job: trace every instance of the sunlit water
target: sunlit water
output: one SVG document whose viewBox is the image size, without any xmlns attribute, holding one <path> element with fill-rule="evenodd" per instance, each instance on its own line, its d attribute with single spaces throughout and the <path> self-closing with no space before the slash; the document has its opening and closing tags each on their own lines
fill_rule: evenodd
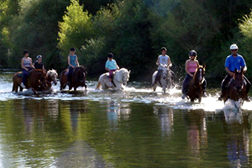
<svg viewBox="0 0 252 168">
<path fill-rule="evenodd" d="M 5 73 L 0 75 L 0 167 L 129 167 L 250 167 L 251 161 L 250 123 L 251 119 L 252 103 L 245 102 L 238 110 L 239 103 L 230 101 L 225 104 L 217 99 L 220 93 L 219 89 L 207 89 L 208 95 L 201 103 L 181 99 L 181 91 L 178 86 L 170 90 L 165 95 L 159 87 L 156 92 L 152 91 L 149 83 L 129 82 L 124 91 L 111 91 L 95 90 L 97 81 L 88 81 L 88 89 L 78 88 L 77 92 L 66 90 L 59 92 L 59 84 L 53 87 L 53 92 L 49 94 L 31 95 L 26 91 L 17 94 L 11 92 L 12 88 L 11 77 L 14 73 Z"/>
</svg>

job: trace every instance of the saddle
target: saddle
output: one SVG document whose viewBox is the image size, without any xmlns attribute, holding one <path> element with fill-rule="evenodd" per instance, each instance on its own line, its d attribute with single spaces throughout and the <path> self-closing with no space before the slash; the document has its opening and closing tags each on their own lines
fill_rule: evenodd
<svg viewBox="0 0 252 168">
<path fill-rule="evenodd" d="M 21 73 L 17 75 L 17 77 L 22 78 L 23 76 L 23 72 L 21 72 Z M 27 76 L 28 78 L 31 74 L 31 71 L 30 70 Z"/>
<path fill-rule="evenodd" d="M 109 77 L 109 73 L 107 71 L 106 76 L 108 79 Z M 117 71 L 114 71 L 112 75 L 113 75 L 113 78 L 115 76 L 115 72 Z"/>
<path fill-rule="evenodd" d="M 73 76 L 76 70 L 76 67 L 75 67 L 70 75 Z M 66 71 L 65 73 L 66 77 L 69 73 L 69 71 Z"/>
</svg>

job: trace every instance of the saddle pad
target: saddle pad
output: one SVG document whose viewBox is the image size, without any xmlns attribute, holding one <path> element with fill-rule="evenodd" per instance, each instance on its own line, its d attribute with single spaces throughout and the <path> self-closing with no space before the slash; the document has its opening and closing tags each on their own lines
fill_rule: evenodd
<svg viewBox="0 0 252 168">
<path fill-rule="evenodd" d="M 22 78 L 23 77 L 23 73 L 21 73 L 16 76 Z"/>
</svg>

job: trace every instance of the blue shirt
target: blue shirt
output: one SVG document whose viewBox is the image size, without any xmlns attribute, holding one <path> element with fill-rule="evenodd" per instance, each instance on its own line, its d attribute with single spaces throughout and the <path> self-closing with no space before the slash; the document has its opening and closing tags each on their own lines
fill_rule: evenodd
<svg viewBox="0 0 252 168">
<path fill-rule="evenodd" d="M 77 67 L 76 60 L 77 56 L 75 55 L 69 55 L 70 59 L 70 63 L 72 66 Z M 68 66 L 71 67 L 70 65 Z"/>
<path fill-rule="evenodd" d="M 110 70 L 116 70 L 117 68 L 117 64 L 115 60 L 114 59 L 110 60 L 112 61 L 108 60 L 106 62 L 105 68 L 108 68 Z"/>
<path fill-rule="evenodd" d="M 225 67 L 228 67 L 229 70 L 234 72 L 236 70 L 234 69 L 240 70 L 242 70 L 240 69 L 246 66 L 246 65 L 245 61 L 243 57 L 240 55 L 238 53 L 236 57 L 235 57 L 231 55 L 227 57 L 225 63 Z"/>
</svg>

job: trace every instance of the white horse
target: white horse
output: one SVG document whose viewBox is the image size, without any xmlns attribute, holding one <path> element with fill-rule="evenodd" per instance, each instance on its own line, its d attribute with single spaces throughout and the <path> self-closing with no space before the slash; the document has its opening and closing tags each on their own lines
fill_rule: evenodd
<svg viewBox="0 0 252 168">
<path fill-rule="evenodd" d="M 172 85 L 172 81 L 171 77 L 172 75 L 169 69 L 168 68 L 167 64 L 161 64 L 162 70 L 162 72 L 160 80 L 156 82 L 158 83 L 154 84 L 158 71 L 155 71 L 152 76 L 152 81 L 153 91 L 155 91 L 157 86 L 159 86 L 163 88 L 163 92 L 165 93 L 167 88 L 170 88 Z"/>
<path fill-rule="evenodd" d="M 58 75 L 56 71 L 57 70 L 51 69 L 53 70 L 48 70 L 46 75 L 47 77 L 47 79 L 50 83 L 51 81 L 55 84 L 53 85 L 57 85 L 57 79 Z"/>
<path fill-rule="evenodd" d="M 96 89 L 99 89 L 101 85 L 103 90 L 110 88 L 118 90 L 123 89 L 124 89 L 123 85 L 126 85 L 128 80 L 129 80 L 130 75 L 130 71 L 126 70 L 128 69 L 122 68 L 119 70 L 115 71 L 114 78 L 113 76 L 113 81 L 115 85 L 114 87 L 114 85 L 110 86 L 109 73 L 105 73 L 100 76 L 98 82 Z"/>
</svg>

